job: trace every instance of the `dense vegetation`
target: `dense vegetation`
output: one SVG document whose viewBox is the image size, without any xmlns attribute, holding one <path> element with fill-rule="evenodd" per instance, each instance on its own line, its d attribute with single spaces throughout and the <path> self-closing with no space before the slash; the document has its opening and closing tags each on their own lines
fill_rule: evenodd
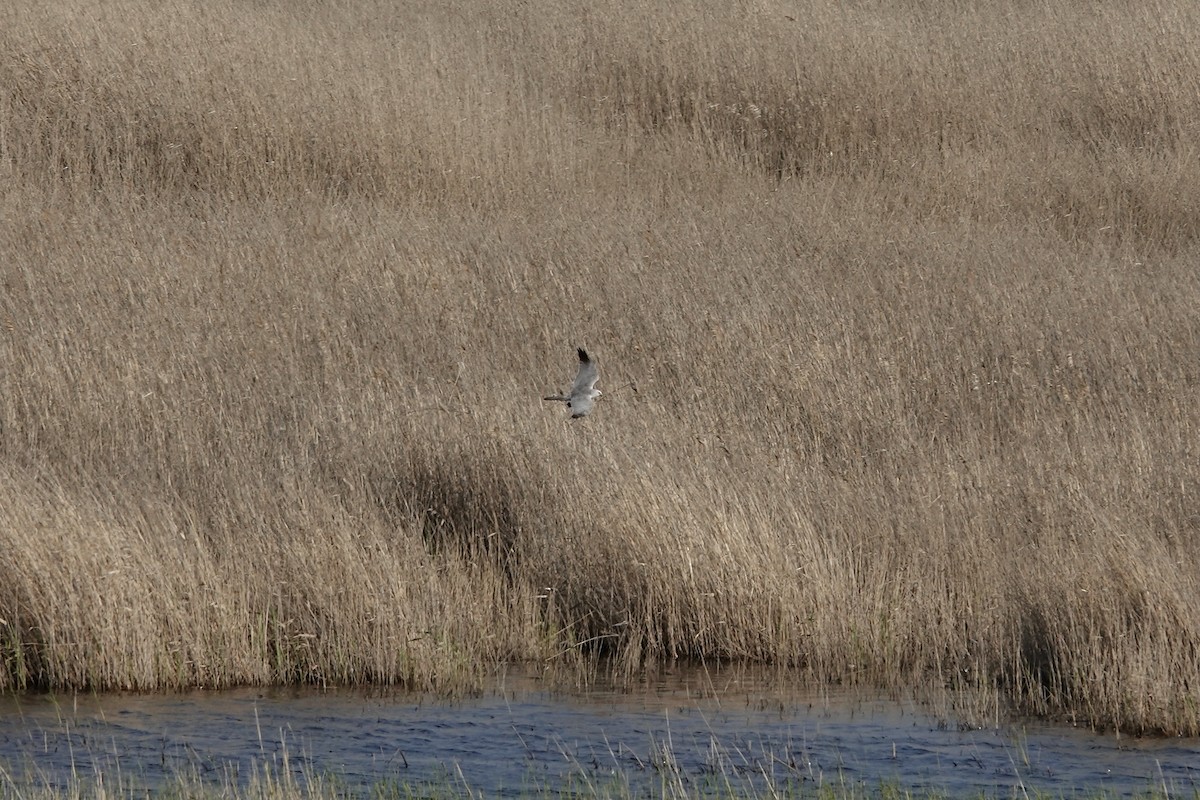
<svg viewBox="0 0 1200 800">
<path fill-rule="evenodd" d="M 650 660 L 687 657 L 772 661 L 824 681 L 933 682 L 997 693 L 1018 710 L 1137 730 L 1200 734 L 1200 6 L 1191 3 L 871 2 L 495 3 L 113 2 L 15 0 L 0 16 L 0 687 L 158 688 L 280 682 L 402 682 L 449 691 L 474 685 L 496 660 L 577 663 L 601 654 L 630 675 Z M 577 344 L 599 357 L 605 394 L 592 417 L 572 422 L 540 397 L 568 383 Z"/>
</svg>

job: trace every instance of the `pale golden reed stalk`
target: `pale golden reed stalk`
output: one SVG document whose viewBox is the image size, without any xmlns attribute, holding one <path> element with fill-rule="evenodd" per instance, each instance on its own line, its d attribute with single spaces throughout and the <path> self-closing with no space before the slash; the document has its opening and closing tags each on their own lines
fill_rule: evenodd
<svg viewBox="0 0 1200 800">
<path fill-rule="evenodd" d="M 769 660 L 821 679 L 943 683 L 998 693 L 1017 709 L 1135 730 L 1200 733 L 1200 352 L 1198 252 L 1200 11 L 1180 0 L 1131 11 L 1055 2 L 1028 20 L 1026 3 L 786 4 L 519 4 L 311 4 L 87 4 L 10 3 L 0 26 L 0 687 L 166 687 L 290 681 L 400 681 L 449 691 L 473 686 L 496 660 L 574 661 L 605 654 L 620 671 L 670 657 Z M 605 396 L 588 419 L 568 424 L 539 399 L 557 386 L 577 344 L 599 357 Z"/>
</svg>

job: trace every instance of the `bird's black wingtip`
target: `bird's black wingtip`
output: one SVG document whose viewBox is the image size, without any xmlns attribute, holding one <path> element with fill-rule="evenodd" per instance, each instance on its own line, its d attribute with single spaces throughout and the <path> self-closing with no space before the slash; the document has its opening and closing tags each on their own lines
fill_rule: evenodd
<svg viewBox="0 0 1200 800">
<path fill-rule="evenodd" d="M 582 347 L 578 347 L 577 350 L 580 361 L 585 363 L 591 360 L 588 354 Z"/>
</svg>

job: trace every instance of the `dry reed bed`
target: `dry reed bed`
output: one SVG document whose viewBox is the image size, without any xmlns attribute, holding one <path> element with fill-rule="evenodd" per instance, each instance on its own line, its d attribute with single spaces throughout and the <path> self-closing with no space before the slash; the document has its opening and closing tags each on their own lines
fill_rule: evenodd
<svg viewBox="0 0 1200 800">
<path fill-rule="evenodd" d="M 1019 709 L 1137 730 L 1200 732 L 1198 424 L 1197 134 L 1199 21 L 1188 3 L 1161 2 L 1156 17 L 1066 2 L 1023 17 L 1022 5 L 774 6 L 590 4 L 588 9 L 429 7 L 184 6 L 166 15 L 132 0 L 101 11 L 19 4 L 0 14 L 1 102 L 0 471 L 0 687 L 160 687 L 282 681 L 396 681 L 451 690 L 473 686 L 493 661 L 615 656 L 618 670 L 663 657 L 751 658 L 791 665 L 822 679 L 937 682 L 998 692 Z M 600 356 L 607 396 L 593 417 L 571 425 L 538 397 L 567 379 L 575 343 Z"/>
</svg>

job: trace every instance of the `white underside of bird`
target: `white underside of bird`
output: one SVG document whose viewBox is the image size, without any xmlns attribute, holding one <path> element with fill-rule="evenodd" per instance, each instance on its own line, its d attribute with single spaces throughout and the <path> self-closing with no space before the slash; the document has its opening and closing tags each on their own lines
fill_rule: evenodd
<svg viewBox="0 0 1200 800">
<path fill-rule="evenodd" d="M 588 415 L 594 407 L 595 399 L 601 396 L 602 392 L 594 388 L 599 376 L 597 364 L 582 347 L 577 349 L 580 363 L 578 371 L 569 392 L 545 397 L 546 401 L 565 401 L 573 419 Z"/>
</svg>

